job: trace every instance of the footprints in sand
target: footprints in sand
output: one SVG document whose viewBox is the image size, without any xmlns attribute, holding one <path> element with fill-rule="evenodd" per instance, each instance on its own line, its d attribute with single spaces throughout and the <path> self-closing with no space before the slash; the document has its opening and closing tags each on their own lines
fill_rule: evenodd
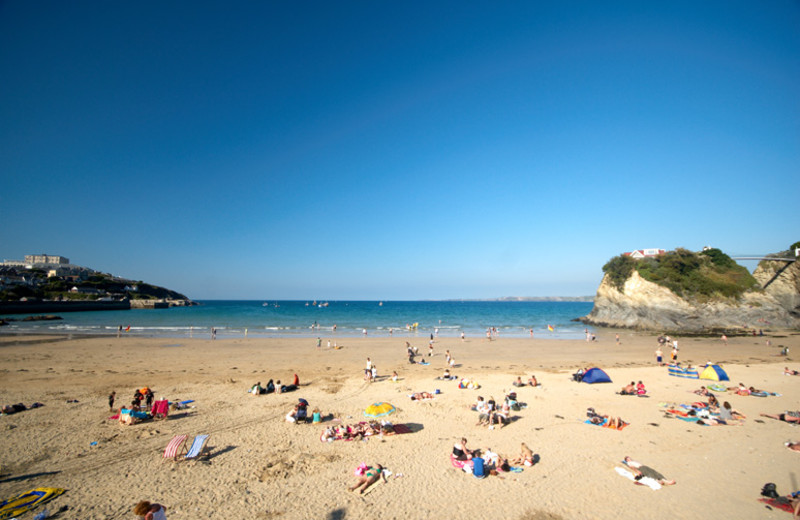
<svg viewBox="0 0 800 520">
<path fill-rule="evenodd" d="M 337 454 L 320 454 L 296 453 L 290 456 L 287 455 L 288 450 L 273 453 L 266 458 L 270 460 L 264 468 L 262 468 L 256 477 L 259 482 L 264 482 L 276 479 L 286 479 L 292 476 L 301 476 L 313 473 L 315 469 L 322 465 L 332 463 L 341 459 L 341 456 Z"/>
</svg>

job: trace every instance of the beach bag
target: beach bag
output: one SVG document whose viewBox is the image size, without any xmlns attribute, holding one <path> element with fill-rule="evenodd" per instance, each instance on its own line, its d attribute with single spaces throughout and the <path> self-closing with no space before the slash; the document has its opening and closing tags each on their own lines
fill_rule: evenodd
<svg viewBox="0 0 800 520">
<path fill-rule="evenodd" d="M 768 483 L 763 486 L 761 491 L 761 495 L 770 498 L 775 498 L 775 499 L 779 498 L 779 494 L 777 492 L 776 488 L 776 484 L 772 483 Z"/>
</svg>

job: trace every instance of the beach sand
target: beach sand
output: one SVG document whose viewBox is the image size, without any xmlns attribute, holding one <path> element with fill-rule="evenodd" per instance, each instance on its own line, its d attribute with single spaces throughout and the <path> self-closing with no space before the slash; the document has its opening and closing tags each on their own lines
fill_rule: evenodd
<svg viewBox="0 0 800 520">
<path fill-rule="evenodd" d="M 769 338 L 736 337 L 726 347 L 716 338 L 680 338 L 680 361 L 700 365 L 710 361 L 724 365 L 733 386 L 740 382 L 782 395 L 762 398 L 724 393 L 717 396 L 748 416 L 743 426 L 706 427 L 665 416 L 661 403 L 690 403 L 699 399 L 692 391 L 709 382 L 675 378 L 654 363 L 655 336 L 625 331 L 601 331 L 598 342 L 527 339 L 438 339 L 429 366 L 407 364 L 405 338 L 333 338 L 343 349 L 316 349 L 316 339 L 237 339 L 223 340 L 93 337 L 86 338 L 0 335 L 0 404 L 43 402 L 43 407 L 1 417 L 0 499 L 39 486 L 67 488 L 68 492 L 49 504 L 50 511 L 69 506 L 58 518 L 133 519 L 132 508 L 142 498 L 166 505 L 169 518 L 336 519 L 377 517 L 383 519 L 472 518 L 551 519 L 594 518 L 599 519 L 790 518 L 785 512 L 768 510 L 757 500 L 763 483 L 774 482 L 782 494 L 800 489 L 800 453 L 787 451 L 783 442 L 800 439 L 800 428 L 758 416 L 800 407 L 800 377 L 783 376 L 783 366 L 799 370 L 800 334 L 776 334 Z M 398 408 L 389 420 L 412 425 L 413 433 L 359 441 L 319 442 L 324 425 L 288 424 L 282 419 L 300 397 L 346 424 L 362 420 L 365 406 L 387 400 Z M 463 435 L 471 448 L 490 447 L 504 456 L 518 456 L 521 441 L 529 445 L 541 461 L 521 472 L 478 480 L 453 467 L 448 459 L 453 446 Z M 171 413 L 169 419 L 124 426 L 108 419 L 107 395 L 115 389 L 118 405 L 129 403 L 135 388 L 154 388 L 157 398 L 194 399 L 190 409 Z M 479 395 L 500 401 L 512 389 L 527 406 L 505 428 L 492 430 L 475 425 L 478 415 L 468 408 Z M 162 460 L 163 449 L 175 434 L 210 434 L 211 453 L 206 461 L 176 463 Z M 678 481 L 658 491 L 635 485 L 614 471 L 626 454 Z M 382 464 L 395 474 L 364 497 L 346 490 L 356 481 L 352 471 L 362 462 Z M 298 373 L 301 389 L 288 394 L 252 396 L 246 392 L 255 383 L 277 378 L 287 384 Z M 602 366 L 614 383 L 589 385 L 571 382 L 571 373 L 580 366 Z M 631 423 L 622 432 L 585 424 L 587 406 Z M 457 381 L 435 381 L 445 369 L 444 350 L 449 349 L 457 364 L 452 373 L 481 383 L 478 390 L 459 390 Z M 644 380 L 648 398 L 615 395 L 631 380 Z M 368 385 L 362 377 L 367 356 L 376 364 L 381 379 Z M 536 374 L 542 387 L 513 388 L 512 380 Z M 408 393 L 441 390 L 433 401 L 413 402 Z M 427 355 L 426 337 L 411 342 Z M 778 357 L 779 344 L 790 348 L 789 357 Z M 401 378 L 396 384 L 385 377 L 396 370 Z M 614 345 L 614 332 L 621 334 L 622 345 Z"/>
</svg>

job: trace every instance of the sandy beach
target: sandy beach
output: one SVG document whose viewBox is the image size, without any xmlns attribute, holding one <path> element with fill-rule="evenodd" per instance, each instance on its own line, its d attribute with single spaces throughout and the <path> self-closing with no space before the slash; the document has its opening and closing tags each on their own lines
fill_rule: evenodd
<svg viewBox="0 0 800 520">
<path fill-rule="evenodd" d="M 133 519 L 132 507 L 143 498 L 166 505 L 168 518 L 338 519 L 376 517 L 387 519 L 470 518 L 552 519 L 641 517 L 659 519 L 729 518 L 790 518 L 785 512 L 767 509 L 758 500 L 762 485 L 773 481 L 782 495 L 800 489 L 800 453 L 786 450 L 783 442 L 800 439 L 800 428 L 758 415 L 799 409 L 800 377 L 783 376 L 783 366 L 799 371 L 800 334 L 790 333 L 730 338 L 727 346 L 713 338 L 680 338 L 680 362 L 703 366 L 707 361 L 721 364 L 732 380 L 782 395 L 762 398 L 722 392 L 716 395 L 747 416 L 742 426 L 703 426 L 665 415 L 664 403 L 690 403 L 700 399 L 692 391 L 709 382 L 676 378 L 655 363 L 656 336 L 619 330 L 622 345 L 615 345 L 614 331 L 602 331 L 597 342 L 526 339 L 443 338 L 436 341 L 429 365 L 409 365 L 404 338 L 334 338 L 341 349 L 317 348 L 314 339 L 185 339 L 0 335 L 1 404 L 43 402 L 43 407 L 1 417 L 0 499 L 40 486 L 65 488 L 69 491 L 49 504 L 50 511 L 70 507 L 56 518 Z M 448 454 L 463 435 L 471 448 L 487 448 L 513 458 L 524 441 L 540 459 L 536 466 L 479 480 L 453 467 Z M 410 425 L 412 433 L 358 441 L 320 442 L 323 426 L 359 422 L 367 405 L 388 400 L 398 409 L 388 420 Z M 135 389 L 146 386 L 172 401 L 195 400 L 187 410 L 172 412 L 168 419 L 125 426 L 109 419 L 108 393 L 117 391 L 117 406 L 129 403 Z M 479 395 L 500 401 L 513 389 L 528 407 L 512 414 L 512 422 L 500 430 L 475 425 L 478 415 L 469 408 Z M 210 454 L 205 460 L 179 463 L 163 460 L 162 452 L 173 435 L 210 433 Z M 677 485 L 654 491 L 625 479 L 614 471 L 626 454 L 677 481 Z M 361 463 L 381 463 L 394 474 L 363 497 L 346 489 L 355 483 L 354 470 Z M 282 419 L 300 397 L 336 419 L 322 424 L 289 424 Z M 296 373 L 301 380 L 298 392 L 255 396 L 246 392 L 255 383 L 277 378 L 288 384 Z M 587 406 L 631 423 L 622 432 L 584 424 Z M 589 385 L 571 382 L 571 373 L 580 366 L 604 368 L 614 383 Z M 452 373 L 481 383 L 480 390 L 458 389 L 458 382 L 435 380 L 446 369 L 444 350 L 449 349 L 457 363 Z M 646 399 L 615 394 L 631 380 L 643 380 L 649 393 Z M 367 356 L 377 365 L 380 380 L 367 384 L 362 376 Z M 536 374 L 542 387 L 513 388 L 512 380 Z M 431 401 L 411 401 L 409 393 L 441 391 Z M 427 355 L 428 341 L 423 337 L 411 342 Z M 778 356 L 780 345 L 790 348 L 788 357 Z M 399 382 L 387 378 L 397 370 Z"/>
</svg>

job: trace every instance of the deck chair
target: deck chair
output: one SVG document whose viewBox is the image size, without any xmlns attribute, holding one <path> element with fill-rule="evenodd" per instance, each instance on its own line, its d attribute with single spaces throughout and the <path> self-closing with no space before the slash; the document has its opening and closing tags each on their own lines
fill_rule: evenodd
<svg viewBox="0 0 800 520">
<path fill-rule="evenodd" d="M 151 410 L 151 414 L 154 419 L 166 419 L 168 415 L 169 409 L 169 403 L 167 399 L 163 399 L 154 402 Z"/>
<path fill-rule="evenodd" d="M 195 436 L 191 446 L 185 456 L 183 460 L 189 460 L 196 459 L 204 454 L 208 456 L 208 449 L 207 442 L 210 435 L 206 434 Z"/>
<path fill-rule="evenodd" d="M 187 435 L 176 435 L 168 444 L 164 452 L 163 458 L 166 460 L 170 459 L 177 462 L 179 456 L 186 451 L 186 445 Z"/>
</svg>

